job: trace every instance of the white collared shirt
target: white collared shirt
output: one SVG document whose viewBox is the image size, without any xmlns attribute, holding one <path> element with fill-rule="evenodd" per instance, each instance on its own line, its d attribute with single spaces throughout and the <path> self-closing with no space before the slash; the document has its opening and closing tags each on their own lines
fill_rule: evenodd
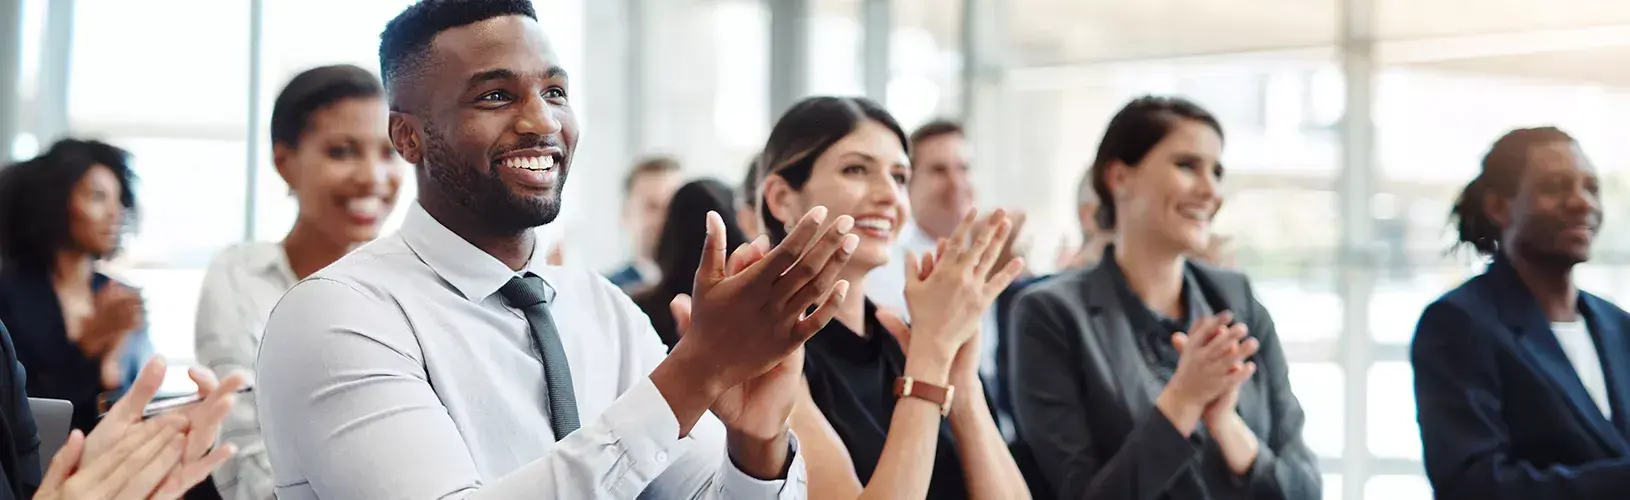
<svg viewBox="0 0 1630 500">
<path fill-rule="evenodd" d="M 271 314 L 259 357 L 261 417 L 280 499 L 414 498 L 803 498 L 805 487 L 803 459 L 795 453 L 786 481 L 757 481 L 738 470 L 727 458 L 724 426 L 709 413 L 681 440 L 676 416 L 647 375 L 664 358 L 665 348 L 647 319 L 629 298 L 594 271 L 546 266 L 543 245 L 536 247 L 526 271 L 543 277 L 558 293 L 549 305 L 570 364 L 582 427 L 557 443 L 551 433 L 544 373 L 523 313 L 504 304 L 497 291 L 517 273 L 441 225 L 416 204 L 411 207 L 399 233 L 371 242 L 291 289 Z"/>
<path fill-rule="evenodd" d="M 251 242 L 228 247 L 214 257 L 205 275 L 200 293 L 195 326 L 196 359 L 219 377 L 241 371 L 254 381 L 253 367 L 267 317 L 282 295 L 297 282 L 282 245 L 274 242 Z M 254 393 L 242 394 L 223 424 L 221 439 L 236 446 L 238 452 L 212 474 L 216 486 L 225 500 L 271 500 L 274 496 L 270 463 L 260 431 Z"/>
</svg>

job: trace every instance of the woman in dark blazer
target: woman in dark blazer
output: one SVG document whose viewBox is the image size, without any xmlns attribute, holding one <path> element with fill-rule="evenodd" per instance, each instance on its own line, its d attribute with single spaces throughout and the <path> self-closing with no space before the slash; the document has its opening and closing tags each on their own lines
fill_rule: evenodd
<svg viewBox="0 0 1630 500">
<path fill-rule="evenodd" d="M 135 215 L 134 176 L 124 151 L 101 142 L 66 139 L 54 144 L 44 155 L 0 170 L 0 319 L 11 328 L 17 356 L 28 371 L 27 388 L 31 396 L 68 400 L 74 404 L 73 428 L 88 432 L 97 422 L 99 394 L 121 392 L 132 383 L 154 350 L 145 327 L 143 300 L 137 291 L 96 270 L 100 261 L 115 254 Z"/>
<path fill-rule="evenodd" d="M 1146 97 L 1132 101 L 1111 120 L 1092 168 L 1093 186 L 1101 199 L 1099 224 L 1117 234 L 1096 267 L 1067 272 L 1027 290 L 1015 303 L 1011 325 L 1017 341 L 1012 352 L 1015 407 L 1018 427 L 1054 491 L 1064 499 L 1190 500 L 1236 498 L 1309 499 L 1322 495 L 1315 459 L 1300 437 L 1305 417 L 1288 383 L 1287 364 L 1268 312 L 1258 303 L 1244 275 L 1202 265 L 1184 257 L 1207 249 L 1211 220 L 1221 204 L 1221 127 L 1208 112 L 1183 99 Z"/>
<path fill-rule="evenodd" d="M 1556 128 L 1516 129 L 1497 141 L 1484 159 L 1481 173 L 1465 189 L 1453 211 L 1460 242 L 1493 259 L 1486 272 L 1447 293 L 1424 309 L 1411 346 L 1419 424 L 1422 431 L 1425 469 L 1439 499 L 1569 499 L 1630 498 L 1630 314 L 1606 300 L 1578 289 L 1573 273 L 1576 265 L 1589 261 L 1594 238 L 1603 218 L 1597 173 L 1571 137 Z"/>
</svg>

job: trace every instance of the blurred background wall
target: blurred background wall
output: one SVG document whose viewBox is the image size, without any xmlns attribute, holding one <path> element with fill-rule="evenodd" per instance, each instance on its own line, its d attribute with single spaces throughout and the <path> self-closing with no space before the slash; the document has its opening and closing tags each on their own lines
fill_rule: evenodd
<svg viewBox="0 0 1630 500">
<path fill-rule="evenodd" d="M 1032 262 L 1043 271 L 1077 238 L 1074 191 L 1110 115 L 1131 96 L 1146 93 L 1184 94 L 1213 110 L 1227 129 L 1228 199 L 1217 226 L 1234 240 L 1238 263 L 1252 275 L 1289 348 L 1294 385 L 1308 413 L 1307 441 L 1323 458 L 1327 499 L 1430 499 L 1422 471 L 1406 346 L 1426 302 L 1480 268 L 1469 256 L 1449 254 L 1448 208 L 1491 142 L 1507 128 L 1554 123 L 1577 136 L 1604 176 L 1607 223 L 1583 282 L 1586 288 L 1622 302 L 1630 299 L 1630 229 L 1613 222 L 1623 210 L 1630 142 L 1630 1 L 1592 0 L 536 0 L 540 15 L 573 79 L 574 103 L 584 131 L 561 221 L 542 230 L 565 245 L 569 262 L 604 269 L 626 259 L 628 244 L 617 227 L 622 177 L 636 157 L 661 152 L 681 159 L 689 175 L 738 180 L 780 110 L 807 94 L 861 94 L 881 100 L 908 128 L 937 117 L 961 118 L 971 126 L 981 204 L 1026 209 Z M 295 207 L 271 164 L 266 127 L 272 99 L 289 77 L 311 66 L 345 62 L 377 70 L 377 38 L 385 22 L 409 2 L 400 0 L 0 0 L 0 159 L 25 159 L 63 135 L 103 138 L 134 153 L 143 218 L 117 273 L 144 288 L 160 352 L 183 363 L 191 358 L 193 313 L 203 269 L 212 253 L 239 240 L 280 238 L 293 220 Z"/>
</svg>

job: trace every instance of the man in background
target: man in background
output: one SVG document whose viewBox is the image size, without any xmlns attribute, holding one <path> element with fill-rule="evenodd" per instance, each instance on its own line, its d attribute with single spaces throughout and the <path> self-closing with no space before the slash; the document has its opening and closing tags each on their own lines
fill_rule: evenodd
<svg viewBox="0 0 1630 500">
<path fill-rule="evenodd" d="M 634 249 L 634 259 L 623 267 L 608 276 L 612 283 L 626 291 L 635 289 L 659 279 L 654 256 L 670 200 L 682 181 L 680 164 L 675 159 L 668 157 L 653 157 L 638 162 L 625 180 L 624 202 L 622 212 L 622 222 L 625 232 L 631 237 Z"/>
</svg>

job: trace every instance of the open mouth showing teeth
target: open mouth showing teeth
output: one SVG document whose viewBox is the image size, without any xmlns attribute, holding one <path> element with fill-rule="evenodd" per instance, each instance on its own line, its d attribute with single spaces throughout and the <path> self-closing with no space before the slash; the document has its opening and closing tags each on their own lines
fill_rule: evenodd
<svg viewBox="0 0 1630 500">
<path fill-rule="evenodd" d="M 892 223 L 885 219 L 861 219 L 855 221 L 855 228 L 862 229 L 885 233 L 892 231 Z"/>
<path fill-rule="evenodd" d="M 525 157 L 513 157 L 502 160 L 501 165 L 505 167 L 536 171 L 548 171 L 553 169 L 556 164 L 555 158 L 552 156 L 547 156 Z"/>
</svg>

